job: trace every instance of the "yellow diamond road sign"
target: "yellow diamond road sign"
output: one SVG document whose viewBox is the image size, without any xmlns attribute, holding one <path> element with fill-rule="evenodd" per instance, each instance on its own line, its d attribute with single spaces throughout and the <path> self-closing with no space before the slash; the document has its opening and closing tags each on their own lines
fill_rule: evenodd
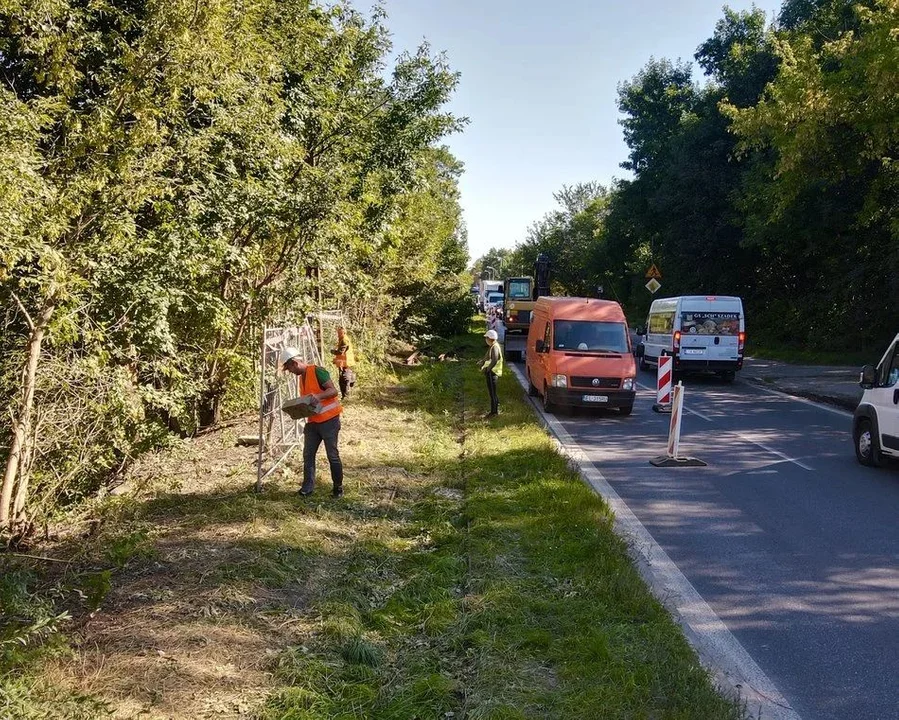
<svg viewBox="0 0 899 720">
<path fill-rule="evenodd" d="M 661 280 L 662 276 L 656 265 L 652 264 L 648 271 L 646 273 L 646 278 L 651 278 L 657 280 Z"/>
<path fill-rule="evenodd" d="M 661 285 L 654 277 L 647 282 L 645 286 L 650 292 L 650 293 L 654 294 L 660 289 Z"/>
</svg>

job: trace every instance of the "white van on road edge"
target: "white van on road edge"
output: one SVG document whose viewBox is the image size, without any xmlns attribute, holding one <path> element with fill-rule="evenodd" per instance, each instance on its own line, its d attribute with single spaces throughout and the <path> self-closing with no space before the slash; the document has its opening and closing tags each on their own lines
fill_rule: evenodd
<svg viewBox="0 0 899 720">
<path fill-rule="evenodd" d="M 685 296 L 653 300 L 644 330 L 643 351 L 640 360 L 641 369 L 658 368 L 659 357 L 666 355 L 673 357 L 673 368 L 675 373 L 711 371 L 720 374 L 726 381 L 733 381 L 736 372 L 742 368 L 745 343 L 745 318 L 741 298 L 732 296 Z"/>
<path fill-rule="evenodd" d="M 897 334 L 876 368 L 868 364 L 861 371 L 860 385 L 865 390 L 853 417 L 853 434 L 856 456 L 861 465 L 879 466 L 885 457 L 899 458 L 899 334 Z"/>
</svg>

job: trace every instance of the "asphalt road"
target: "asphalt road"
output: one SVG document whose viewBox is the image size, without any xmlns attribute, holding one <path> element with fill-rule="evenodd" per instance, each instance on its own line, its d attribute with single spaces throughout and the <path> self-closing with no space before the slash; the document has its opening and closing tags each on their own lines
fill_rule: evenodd
<svg viewBox="0 0 899 720">
<path fill-rule="evenodd" d="M 899 467 L 868 469 L 858 465 L 853 454 L 849 415 L 738 382 L 730 385 L 715 379 L 687 378 L 681 452 L 709 463 L 705 468 L 658 469 L 648 460 L 665 452 L 669 417 L 651 412 L 655 391 L 640 390 L 633 416 L 577 411 L 572 415 L 556 414 L 557 419 L 804 720 L 899 719 Z M 641 385 L 654 388 L 655 374 L 641 373 Z"/>
</svg>

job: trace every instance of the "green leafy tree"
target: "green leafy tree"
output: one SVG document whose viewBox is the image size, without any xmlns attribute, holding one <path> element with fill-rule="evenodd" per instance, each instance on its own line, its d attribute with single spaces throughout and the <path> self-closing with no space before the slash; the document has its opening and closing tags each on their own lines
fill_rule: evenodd
<svg viewBox="0 0 899 720">
<path fill-rule="evenodd" d="M 43 498 L 76 496 L 121 469 L 136 452 L 159 441 L 167 428 L 186 433 L 214 421 L 251 386 L 256 344 L 252 331 L 274 317 L 299 319 L 314 307 L 315 289 L 306 267 L 317 265 L 326 281 L 325 301 L 342 305 L 351 317 L 373 316 L 381 338 L 407 298 L 396 296 L 402 266 L 413 256 L 423 272 L 461 268 L 461 219 L 454 191 L 459 166 L 438 142 L 465 123 L 442 109 L 459 79 L 427 46 L 400 55 L 388 73 L 389 35 L 381 8 L 368 17 L 345 5 L 324 6 L 302 0 L 265 0 L 249 5 L 231 0 L 198 3 L 191 0 L 86 3 L 74 1 L 12 0 L 0 3 L 0 62 L 8 87 L 0 92 L 0 220 L 0 295 L 6 310 L 0 385 L 12 416 L 0 503 L 0 528 L 26 524 L 30 477 L 36 476 Z"/>
<path fill-rule="evenodd" d="M 899 215 L 896 211 L 899 185 L 895 156 L 899 143 L 899 99 L 895 79 L 899 74 L 899 48 L 894 40 L 899 7 L 895 0 L 882 0 L 870 8 L 857 5 L 855 27 L 822 44 L 817 37 L 801 31 L 785 34 L 776 45 L 781 61 L 779 73 L 757 106 L 742 109 L 728 104 L 723 109 L 733 120 L 743 151 L 772 152 L 773 162 L 758 167 L 748 179 L 742 205 L 748 217 L 749 241 L 761 248 L 766 258 L 766 287 L 778 312 L 789 321 L 784 328 L 801 328 L 800 338 L 809 345 L 880 347 L 896 314 L 892 298 L 899 296 Z M 825 17 L 831 17 L 832 5 L 824 5 Z"/>
<path fill-rule="evenodd" d="M 480 279 L 501 279 L 510 275 L 511 263 L 513 251 L 509 248 L 501 248 L 491 247 L 487 253 L 474 261 L 471 267 L 471 273 L 474 281 L 476 282 Z"/>
</svg>

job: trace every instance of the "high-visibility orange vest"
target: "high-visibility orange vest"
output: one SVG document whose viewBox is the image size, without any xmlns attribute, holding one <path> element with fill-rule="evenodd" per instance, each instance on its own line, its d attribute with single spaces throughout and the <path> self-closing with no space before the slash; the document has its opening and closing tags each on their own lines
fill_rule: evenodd
<svg viewBox="0 0 899 720">
<path fill-rule="evenodd" d="M 323 402 L 323 411 L 306 419 L 308 423 L 322 423 L 340 415 L 342 411 L 342 407 L 338 397 L 336 396 Z M 310 394 L 317 394 L 323 392 L 317 378 L 314 365 L 308 364 L 302 377 L 301 388 L 301 394 L 305 395 Z"/>
<path fill-rule="evenodd" d="M 347 350 L 343 353 L 337 353 L 334 357 L 335 366 L 341 369 L 346 368 L 352 368 L 355 364 L 355 357 L 353 347 L 349 335 L 345 333 L 343 342 L 346 346 Z M 340 345 L 340 340 L 338 340 L 338 345 Z"/>
</svg>

